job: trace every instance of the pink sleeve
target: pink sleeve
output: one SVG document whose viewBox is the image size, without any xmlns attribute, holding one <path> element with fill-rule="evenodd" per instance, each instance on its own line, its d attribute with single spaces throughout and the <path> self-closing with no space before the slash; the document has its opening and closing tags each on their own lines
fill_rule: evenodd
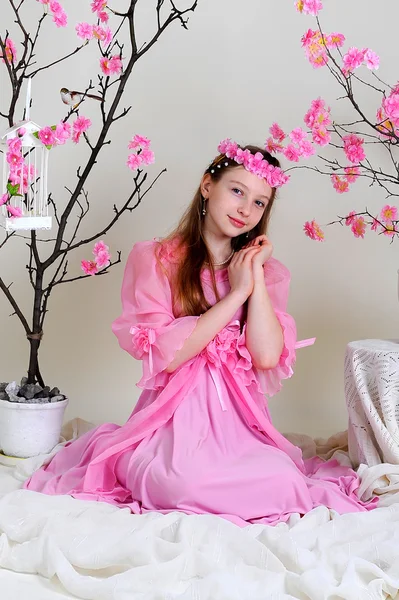
<svg viewBox="0 0 399 600">
<path fill-rule="evenodd" d="M 143 376 L 137 385 L 143 388 L 156 389 L 165 386 L 170 376 L 165 370 L 172 361 L 176 353 L 183 345 L 185 341 L 192 333 L 199 317 L 195 316 L 190 316 L 175 318 L 172 308 L 172 296 L 168 278 L 162 271 L 155 257 L 156 241 L 135 243 L 126 263 L 121 295 L 123 312 L 121 316 L 113 322 L 112 329 L 118 339 L 120 346 L 135 358 L 143 361 Z"/>
<path fill-rule="evenodd" d="M 263 393 L 273 397 L 282 387 L 282 380 L 286 379 L 292 376 L 296 356 L 295 347 L 297 339 L 296 325 L 293 317 L 286 312 L 288 299 L 290 280 L 290 274 L 287 268 L 276 259 L 272 258 L 265 265 L 265 279 L 270 298 L 274 308 L 277 317 L 282 327 L 284 339 L 284 345 L 278 365 L 274 368 L 265 370 L 255 369 L 254 370 Z"/>
</svg>

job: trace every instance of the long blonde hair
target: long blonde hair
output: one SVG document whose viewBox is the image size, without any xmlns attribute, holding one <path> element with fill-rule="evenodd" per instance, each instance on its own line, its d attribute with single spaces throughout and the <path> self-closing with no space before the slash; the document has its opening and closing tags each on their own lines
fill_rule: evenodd
<svg viewBox="0 0 399 600">
<path fill-rule="evenodd" d="M 166 237 L 161 240 L 158 247 L 157 258 L 164 265 L 163 257 L 174 255 L 177 266 L 172 276 L 169 271 L 167 276 L 172 277 L 171 286 L 173 291 L 176 316 L 183 316 L 190 315 L 197 316 L 207 311 L 210 307 L 205 297 L 201 281 L 201 272 L 206 262 L 209 266 L 215 297 L 219 300 L 212 260 L 203 235 L 203 226 L 204 216 L 202 212 L 204 200 L 199 186 L 193 199 L 181 218 L 176 228 Z M 271 197 L 259 222 L 248 234 L 241 234 L 231 240 L 232 250 L 237 251 L 254 238 L 266 233 L 277 190 L 273 187 Z M 227 158 L 224 154 L 220 154 L 212 162 L 206 171 L 214 182 L 219 181 L 224 173 L 238 167 L 236 162 Z M 248 149 L 252 154 L 260 152 L 269 163 L 277 167 L 281 166 L 279 161 L 265 150 L 256 146 L 248 145 L 241 148 L 244 150 Z M 214 168 L 223 161 L 223 168 Z M 224 166 L 227 161 L 229 166 Z"/>
</svg>

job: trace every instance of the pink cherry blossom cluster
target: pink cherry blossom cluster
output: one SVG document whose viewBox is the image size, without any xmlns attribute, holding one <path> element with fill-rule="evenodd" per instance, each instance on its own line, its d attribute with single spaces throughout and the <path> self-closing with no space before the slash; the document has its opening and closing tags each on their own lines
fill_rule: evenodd
<svg viewBox="0 0 399 600">
<path fill-rule="evenodd" d="M 102 22 L 107 22 L 109 17 L 108 16 L 107 12 L 105 12 L 105 10 L 107 6 L 107 1 L 101 0 L 94 0 L 91 4 L 91 6 L 92 12 L 97 14 L 98 19 Z"/>
<path fill-rule="evenodd" d="M 15 137 L 7 140 L 7 145 L 6 160 L 9 166 L 9 171 L 7 191 L 0 196 L 0 206 L 7 204 L 7 210 L 9 215 L 13 217 L 21 217 L 23 214 L 21 207 L 15 207 L 9 203 L 12 196 L 19 195 L 27 192 L 29 185 L 35 176 L 35 169 L 32 163 L 29 167 L 24 161 L 22 150 L 22 142 L 20 137 Z M 22 127 L 18 132 L 21 137 L 25 132 Z M 20 189 L 22 183 L 22 190 Z"/>
<path fill-rule="evenodd" d="M 106 48 L 111 42 L 113 37 L 113 33 L 109 27 L 103 27 L 99 25 L 93 25 L 86 22 L 81 22 L 76 25 L 75 29 L 79 38 L 89 41 L 89 40 L 93 39 L 97 39 Z"/>
<path fill-rule="evenodd" d="M 298 0 L 296 3 L 296 8 L 299 13 L 309 14 L 313 16 L 317 16 L 319 11 L 323 8 L 321 0 Z"/>
<path fill-rule="evenodd" d="M 91 125 L 91 120 L 82 116 L 78 116 L 72 124 L 72 134 L 71 131 L 71 127 L 69 123 L 62 121 L 55 126 L 46 126 L 39 131 L 37 135 L 38 139 L 49 149 L 53 147 L 65 144 L 72 136 L 72 140 L 74 143 L 78 143 L 83 132 L 86 132 Z"/>
<path fill-rule="evenodd" d="M 110 263 L 111 257 L 109 250 L 109 247 L 102 241 L 98 241 L 94 246 L 93 250 L 94 260 L 86 261 L 88 260 L 81 260 L 81 267 L 83 271 L 84 271 L 86 275 L 93 275 L 97 274 L 100 270 L 108 267 Z"/>
<path fill-rule="evenodd" d="M 327 128 L 331 124 L 330 113 L 330 108 L 325 106 L 325 101 L 319 98 L 313 101 L 310 108 L 305 115 L 304 120 L 305 124 L 309 127 L 312 139 L 307 139 L 309 134 L 300 127 L 293 129 L 288 136 L 278 124 L 274 123 L 269 129 L 271 136 L 266 141 L 266 148 L 269 152 L 274 153 L 281 152 L 290 162 L 297 162 L 302 158 L 308 158 L 316 153 L 314 145 L 325 146 L 331 141 L 331 135 Z M 284 140 L 287 140 L 287 144 L 283 144 Z"/>
<path fill-rule="evenodd" d="M 39 131 L 37 135 L 41 142 L 49 149 L 54 146 L 63 145 L 70 138 L 71 134 L 71 127 L 69 123 L 62 121 L 55 126 L 48 126 L 43 128 Z"/>
<path fill-rule="evenodd" d="M 350 212 L 345 219 L 345 224 L 351 227 L 351 230 L 355 236 L 363 238 L 366 232 L 367 224 L 369 224 L 371 230 L 389 237 L 394 237 L 398 232 L 397 228 L 398 222 L 398 211 L 397 207 L 389 205 L 385 205 L 378 216 L 373 218 L 371 222 L 367 222 L 364 217 L 353 211 Z"/>
<path fill-rule="evenodd" d="M 76 25 L 76 31 L 79 38 L 86 40 L 97 39 L 105 48 L 109 47 L 113 38 L 113 33 L 109 27 L 103 27 L 100 25 L 93 25 L 86 22 L 81 22 Z M 101 71 L 107 76 L 121 73 L 123 66 L 121 56 L 117 54 L 110 56 L 107 54 L 99 59 Z M 97 12 L 94 7 L 98 7 L 98 15 L 105 15 L 108 21 L 108 15 L 102 10 L 107 4 L 103 2 L 92 2 L 92 8 L 93 12 Z"/>
<path fill-rule="evenodd" d="M 16 46 L 10 37 L 7 37 L 6 42 L 5 40 L 5 59 L 4 56 L 0 54 L 0 58 L 4 64 L 6 58 L 8 63 L 11 64 L 15 62 L 16 62 L 17 56 Z"/>
<path fill-rule="evenodd" d="M 344 35 L 340 33 L 323 34 L 318 30 L 309 29 L 302 37 L 301 41 L 306 53 L 308 59 L 312 66 L 316 68 L 326 65 L 329 59 L 327 49 L 331 50 L 342 47 L 345 41 Z M 364 64 L 369 70 L 375 70 L 379 68 L 380 59 L 376 53 L 369 48 L 359 49 L 355 47 L 350 47 L 346 54 L 343 55 L 342 59 L 343 65 L 341 69 L 342 73 L 347 77 L 355 70 Z"/>
<path fill-rule="evenodd" d="M 294 129 L 288 136 L 276 122 L 269 129 L 271 136 L 266 140 L 265 147 L 270 153 L 274 153 L 281 152 L 289 161 L 298 162 L 301 157 L 307 158 L 311 156 L 316 152 L 311 142 L 307 138 L 307 133 L 300 127 Z M 285 147 L 282 143 L 285 139 L 289 140 Z"/>
<path fill-rule="evenodd" d="M 349 184 L 354 183 L 360 175 L 360 168 L 357 166 L 348 166 L 344 168 L 344 175 L 332 174 L 331 179 L 334 189 L 339 193 L 344 193 L 349 191 Z"/>
<path fill-rule="evenodd" d="M 322 67 L 330 60 L 326 49 L 334 49 L 343 46 L 345 39 L 343 35 L 339 33 L 323 34 L 318 30 L 309 29 L 302 37 L 301 42 L 309 61 L 315 69 L 316 68 Z"/>
<path fill-rule="evenodd" d="M 60 3 L 56 0 L 36 0 L 40 3 L 48 7 L 53 15 L 53 22 L 59 27 L 65 27 L 67 24 L 67 15 L 64 10 Z"/>
<path fill-rule="evenodd" d="M 289 178 L 281 168 L 274 166 L 264 159 L 263 155 L 259 152 L 252 154 L 248 149 L 244 150 L 235 142 L 230 139 L 222 140 L 218 146 L 218 151 L 223 154 L 228 158 L 243 166 L 246 170 L 265 180 L 273 188 L 277 188 L 288 182 Z"/>
<path fill-rule="evenodd" d="M 351 231 L 356 238 L 364 238 L 368 225 L 370 226 L 370 230 L 375 232 L 392 238 L 399 233 L 398 227 L 399 221 L 398 217 L 399 213 L 397 207 L 389 205 L 385 205 L 377 217 L 371 217 L 371 221 L 366 220 L 364 213 L 359 213 L 352 211 L 345 217 L 339 220 L 349 227 Z M 320 241 L 324 241 L 324 233 L 315 220 L 305 223 L 304 227 L 305 235 L 313 240 Z M 365 213 L 370 217 L 369 213 Z"/>
<path fill-rule="evenodd" d="M 154 153 L 150 148 L 150 140 L 143 136 L 136 134 L 129 143 L 128 148 L 136 151 L 128 155 L 127 163 L 128 167 L 132 170 L 136 170 L 142 166 L 149 165 L 155 162 L 155 157 Z"/>
</svg>

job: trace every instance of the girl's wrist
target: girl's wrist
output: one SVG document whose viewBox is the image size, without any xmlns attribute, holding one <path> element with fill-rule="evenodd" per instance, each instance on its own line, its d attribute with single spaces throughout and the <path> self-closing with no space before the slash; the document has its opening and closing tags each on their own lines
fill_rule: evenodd
<svg viewBox="0 0 399 600">
<path fill-rule="evenodd" d="M 255 285 L 264 284 L 265 284 L 264 271 L 263 265 L 254 265 L 253 267 L 253 271 L 254 281 Z"/>
</svg>

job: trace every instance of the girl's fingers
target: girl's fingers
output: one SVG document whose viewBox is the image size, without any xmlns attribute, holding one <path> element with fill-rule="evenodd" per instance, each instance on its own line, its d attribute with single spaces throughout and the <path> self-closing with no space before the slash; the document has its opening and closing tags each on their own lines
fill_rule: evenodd
<svg viewBox="0 0 399 600">
<path fill-rule="evenodd" d="M 239 264 L 243 263 L 246 257 L 246 256 L 250 256 L 251 258 L 260 250 L 260 246 L 252 246 L 248 248 L 240 250 L 237 254 L 238 256 L 237 260 L 237 264 Z"/>
</svg>

